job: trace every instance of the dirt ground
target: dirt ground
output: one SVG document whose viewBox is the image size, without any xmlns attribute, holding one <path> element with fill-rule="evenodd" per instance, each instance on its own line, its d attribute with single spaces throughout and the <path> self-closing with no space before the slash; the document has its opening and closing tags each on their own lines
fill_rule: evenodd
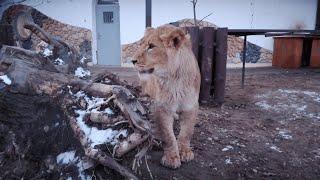
<svg viewBox="0 0 320 180">
<path fill-rule="evenodd" d="M 246 74 L 245 88 L 241 89 L 241 69 L 229 69 L 227 73 L 226 102 L 222 107 L 217 107 L 212 104 L 206 105 L 201 105 L 198 117 L 199 121 L 195 129 L 195 133 L 191 143 L 194 148 L 195 160 L 185 164 L 176 170 L 171 170 L 160 165 L 162 149 L 155 147 L 148 153 L 147 165 L 143 161 L 137 175 L 142 179 L 171 179 L 195 179 L 199 180 L 214 179 L 320 179 L 320 70 L 309 69 L 289 70 L 283 70 L 271 68 L 249 68 Z M 78 177 L 77 169 L 69 167 L 62 167 L 53 172 L 48 172 L 49 160 L 55 162 L 57 154 L 75 149 L 81 149 L 77 140 L 71 135 L 63 116 L 56 116 L 62 113 L 54 108 L 44 108 L 48 101 L 41 97 L 27 97 L 20 95 L 7 94 L 0 96 L 0 100 L 6 100 L 0 108 L 0 120 L 4 121 L 0 125 L 0 152 L 13 152 L 4 147 L 5 140 L 18 139 L 18 146 L 28 149 L 27 157 L 5 156 L 0 153 L 0 179 L 49 179 L 65 179 L 62 177 Z M 123 179 L 118 174 L 111 170 L 99 166 L 85 173 L 93 179 Z M 119 75 L 121 80 L 126 80 L 129 84 L 137 85 L 137 73 L 130 68 L 108 68 L 113 72 Z M 18 112 L 19 116 L 5 117 L 11 111 L 7 107 L 15 106 L 14 102 L 19 102 L 16 109 L 21 109 L 29 114 L 22 114 Z M 136 152 L 131 152 L 119 162 L 128 167 L 132 167 L 132 158 Z M 33 142 L 27 141 L 25 135 L 32 137 L 43 137 Z M 97 68 L 91 71 L 93 76 L 106 69 L 101 66 L 101 71 Z M 6 134 L 20 131 L 26 132 L 12 137 Z M 47 134 L 43 129 L 45 125 L 52 126 Z M 21 125 L 9 125 L 16 118 Z M 39 131 L 34 131 L 35 127 Z"/>
<path fill-rule="evenodd" d="M 226 98 L 225 104 L 220 108 L 209 105 L 200 107 L 199 119 L 192 142 L 195 154 L 195 160 L 189 163 L 184 164 L 177 170 L 171 170 L 161 166 L 159 162 L 162 154 L 161 150 L 155 150 L 150 153 L 151 158 L 148 162 L 149 167 L 155 179 L 277 179 L 320 179 L 320 70 L 303 69 L 299 70 L 282 70 L 270 68 L 247 69 L 245 88 L 241 89 L 241 69 L 228 70 Z M 144 169 L 141 174 L 144 179 L 150 179 L 149 173 Z"/>
</svg>

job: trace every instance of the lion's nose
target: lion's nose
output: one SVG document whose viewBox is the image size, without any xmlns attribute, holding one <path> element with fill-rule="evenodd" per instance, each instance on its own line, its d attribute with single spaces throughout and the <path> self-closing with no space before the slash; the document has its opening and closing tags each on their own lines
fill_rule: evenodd
<svg viewBox="0 0 320 180">
<path fill-rule="evenodd" d="M 131 62 L 134 64 L 138 63 L 137 62 L 137 60 L 132 60 Z"/>
</svg>

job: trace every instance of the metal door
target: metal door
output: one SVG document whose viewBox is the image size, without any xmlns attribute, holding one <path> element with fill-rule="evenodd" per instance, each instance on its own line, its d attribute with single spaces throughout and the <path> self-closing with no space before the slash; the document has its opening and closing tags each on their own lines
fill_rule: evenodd
<svg viewBox="0 0 320 180">
<path fill-rule="evenodd" d="M 105 65 L 113 65 L 120 66 L 121 62 L 121 54 L 120 48 L 121 50 L 120 37 L 120 31 L 119 8 L 119 3 L 109 4 L 98 3 L 96 6 L 96 18 L 97 52 L 97 63 Z"/>
</svg>

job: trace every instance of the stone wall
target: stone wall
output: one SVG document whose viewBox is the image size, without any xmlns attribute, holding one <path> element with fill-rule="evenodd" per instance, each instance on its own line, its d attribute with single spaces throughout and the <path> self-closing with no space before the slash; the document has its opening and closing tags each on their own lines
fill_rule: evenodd
<svg viewBox="0 0 320 180">
<path fill-rule="evenodd" d="M 273 56 L 272 51 L 266 49 L 247 41 L 247 45 L 246 62 L 257 63 L 271 63 L 272 61 Z M 241 38 L 233 36 L 228 36 L 228 63 L 241 63 L 242 61 L 243 50 L 244 40 Z"/>
<path fill-rule="evenodd" d="M 91 53 L 92 49 L 91 47 L 92 35 L 91 31 L 89 29 L 77 27 L 62 23 L 47 16 L 33 8 L 28 6 L 22 5 L 13 5 L 8 8 L 3 14 L 1 22 L 3 24 L 11 24 L 14 18 L 18 13 L 23 12 L 30 12 L 34 20 L 34 22 L 44 29 L 44 30 L 52 35 L 56 36 L 60 38 L 68 44 L 75 48 L 81 55 L 89 59 L 93 58 Z M 41 41 L 38 37 L 32 35 L 32 42 L 31 49 L 37 50 L 37 47 Z"/>
</svg>

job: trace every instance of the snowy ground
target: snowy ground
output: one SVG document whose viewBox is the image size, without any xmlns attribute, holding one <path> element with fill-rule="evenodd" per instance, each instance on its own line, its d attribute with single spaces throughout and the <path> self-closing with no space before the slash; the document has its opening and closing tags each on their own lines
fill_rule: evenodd
<svg viewBox="0 0 320 180">
<path fill-rule="evenodd" d="M 265 110 L 280 113 L 284 113 L 288 114 L 289 118 L 293 120 L 299 118 L 304 118 L 302 117 L 310 118 L 316 120 L 320 120 L 320 110 L 317 108 L 320 107 L 320 92 L 309 91 L 307 90 L 283 89 L 279 89 L 277 90 L 270 90 L 265 93 L 261 94 L 255 96 L 258 102 L 254 103 L 258 106 Z"/>
<path fill-rule="evenodd" d="M 161 166 L 160 162 L 163 152 L 161 148 L 155 147 L 148 154 L 147 162 L 153 177 L 157 179 L 320 179 L 320 122 L 316 115 L 320 109 L 319 101 L 320 83 L 320 70 L 303 69 L 295 70 L 282 70 L 270 68 L 248 68 L 246 75 L 245 88 L 241 89 L 241 69 L 228 69 L 225 102 L 221 109 L 213 104 L 201 105 L 198 115 L 198 122 L 195 127 L 195 132 L 191 142 L 195 155 L 195 159 L 188 163 L 183 163 L 179 169 L 173 170 Z M 13 160 L 11 156 L 5 157 L 0 153 L 0 174 L 13 173 L 20 173 L 18 177 L 29 175 L 30 179 L 35 176 L 34 172 L 45 172 L 49 170 L 47 166 L 38 167 L 39 163 L 46 162 L 50 159 L 63 167 L 63 174 L 48 174 L 56 179 L 62 176 L 66 178 L 71 177 L 106 179 L 122 179 L 119 175 L 113 171 L 100 166 L 84 171 L 88 166 L 87 160 L 83 159 L 84 154 L 78 148 L 71 129 L 68 129 L 62 117 L 56 117 L 57 112 L 49 112 L 45 118 L 41 118 L 41 122 L 49 124 L 50 128 L 44 128 L 36 123 L 27 124 L 16 131 L 21 132 L 28 132 L 30 125 L 34 129 L 39 129 L 36 139 L 27 159 L 19 157 Z M 96 109 L 90 105 L 102 103 L 104 99 L 88 97 L 81 92 L 71 93 L 80 98 L 85 98 L 89 105 L 82 109 L 76 108 L 76 113 L 81 114 Z M 135 71 L 131 69 L 112 68 L 122 79 L 136 85 L 137 76 Z M 114 138 L 104 139 L 95 139 L 95 130 L 88 126 L 81 126 L 93 143 L 112 142 Z M 122 164 L 131 170 L 135 152 L 118 160 Z M 136 174 L 143 179 L 151 179 L 146 165 L 144 161 Z M 18 114 L 38 113 L 43 104 L 37 106 L 31 101 L 32 107 L 38 107 Z M 104 68 L 98 69 L 89 69 L 93 76 L 98 72 L 103 72 Z M 8 134 L 5 128 L 0 129 L 0 137 Z M 17 103 L 17 108 L 22 110 L 30 107 L 20 106 L 26 103 Z M 80 115 L 77 120 L 80 125 L 84 122 Z M 1 117 L 6 117 L 7 111 L 0 112 Z M 11 122 L 13 119 L 4 119 L 4 122 Z M 111 113 L 106 107 L 104 113 Z M 25 141 L 25 145 L 19 147 L 29 147 Z M 30 117 L 24 115 L 21 119 Z M 45 155 L 48 151 L 50 156 Z M 12 103 L 10 100 L 5 103 Z M 29 119 L 24 119 L 26 123 Z M 53 143 L 49 139 L 54 139 Z M 4 162 L 1 158 L 5 158 Z"/>
<path fill-rule="evenodd" d="M 270 68 L 248 68 L 246 76 L 245 89 L 241 89 L 241 69 L 229 69 L 227 73 L 226 101 L 221 109 L 210 106 L 201 106 L 198 117 L 199 122 L 196 126 L 194 138 L 191 143 L 195 152 L 195 160 L 189 163 L 183 163 L 180 169 L 172 171 L 158 165 L 162 154 L 160 150 L 152 152 L 149 164 L 151 170 L 158 179 L 275 179 L 320 179 L 320 173 L 320 126 L 320 122 L 318 118 L 320 107 L 319 99 L 320 91 L 320 71 L 314 70 L 282 70 Z M 143 173 L 144 180 L 149 178 L 148 173 Z"/>
</svg>

